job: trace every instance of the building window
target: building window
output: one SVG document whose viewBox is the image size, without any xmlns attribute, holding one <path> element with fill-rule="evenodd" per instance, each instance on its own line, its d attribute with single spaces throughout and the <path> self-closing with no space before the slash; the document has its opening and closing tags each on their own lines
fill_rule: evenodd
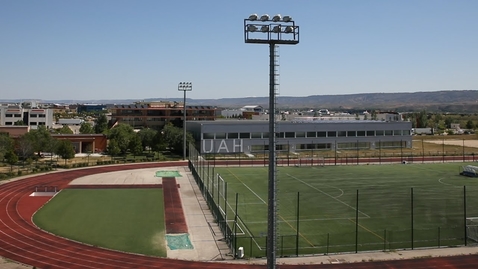
<svg viewBox="0 0 478 269">
<path fill-rule="evenodd" d="M 317 136 L 320 137 L 326 137 L 327 136 L 327 132 L 323 131 L 319 132 L 317 132 Z"/>
<path fill-rule="evenodd" d="M 226 133 L 216 133 L 215 136 L 216 139 L 226 139 Z"/>
<path fill-rule="evenodd" d="M 392 136 L 393 135 L 393 131 L 391 130 L 385 130 L 385 136 Z"/>
<path fill-rule="evenodd" d="M 307 137 L 309 138 L 313 138 L 317 137 L 317 132 L 307 132 Z"/>
<path fill-rule="evenodd" d="M 266 132 L 262 133 L 263 137 L 264 138 L 269 138 L 269 132 Z"/>
<path fill-rule="evenodd" d="M 11 122 L 5 122 L 5 125 L 13 125 L 13 123 Z"/>
<path fill-rule="evenodd" d="M 239 134 L 237 133 L 228 133 L 227 136 L 228 139 L 235 139 L 239 138 Z"/>
<path fill-rule="evenodd" d="M 203 133 L 203 139 L 214 139 L 214 133 Z"/>
<path fill-rule="evenodd" d="M 240 138 L 243 139 L 250 139 L 250 133 L 240 133 Z"/>
<path fill-rule="evenodd" d="M 14 114 L 14 117 L 20 118 L 21 116 L 21 114 Z"/>
<path fill-rule="evenodd" d="M 347 131 L 347 137 L 356 137 L 356 131 Z"/>
<path fill-rule="evenodd" d="M 347 132 L 345 131 L 338 131 L 338 137 L 346 137 Z"/>
<path fill-rule="evenodd" d="M 305 132 L 296 132 L 295 134 L 297 138 L 305 138 Z"/>
<path fill-rule="evenodd" d="M 401 130 L 394 130 L 393 132 L 395 133 L 392 135 L 397 136 L 401 136 Z"/>
<path fill-rule="evenodd" d="M 402 134 L 405 135 L 410 135 L 410 130 L 402 130 Z"/>
<path fill-rule="evenodd" d="M 5 117 L 13 117 L 13 114 L 5 114 Z"/>
<path fill-rule="evenodd" d="M 327 134 L 328 137 L 337 137 L 337 132 L 335 131 L 328 131 Z"/>
<path fill-rule="evenodd" d="M 38 114 L 30 114 L 30 117 L 33 118 L 37 118 L 38 116 Z"/>
<path fill-rule="evenodd" d="M 288 138 L 294 138 L 295 136 L 295 132 L 285 132 L 285 137 Z"/>
<path fill-rule="evenodd" d="M 358 137 L 362 137 L 365 136 L 365 131 L 357 131 L 357 135 Z"/>
<path fill-rule="evenodd" d="M 375 131 L 367 131 L 366 134 L 368 136 L 375 136 Z"/>
<path fill-rule="evenodd" d="M 376 132 L 376 136 L 384 136 L 384 131 L 382 130 L 377 130 Z"/>
<path fill-rule="evenodd" d="M 251 138 L 257 138 L 255 139 L 259 138 L 258 139 L 262 138 L 262 133 L 258 132 L 254 132 L 256 133 L 251 133 Z"/>
<path fill-rule="evenodd" d="M 39 114 L 38 117 L 40 118 L 44 118 L 47 116 L 44 114 Z"/>
<path fill-rule="evenodd" d="M 277 133 L 276 134 L 276 138 L 284 138 L 284 132 L 279 132 Z"/>
</svg>

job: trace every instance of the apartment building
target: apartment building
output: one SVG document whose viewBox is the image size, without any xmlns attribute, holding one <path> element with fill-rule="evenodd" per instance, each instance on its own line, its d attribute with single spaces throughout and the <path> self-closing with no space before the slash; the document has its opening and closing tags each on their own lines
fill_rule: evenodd
<svg viewBox="0 0 478 269">
<path fill-rule="evenodd" d="M 119 123 L 123 123 L 131 125 L 135 129 L 145 128 L 160 129 L 167 123 L 170 122 L 178 126 L 182 126 L 184 108 L 184 104 L 176 102 L 164 101 L 158 101 L 156 102 L 137 102 L 127 105 L 116 105 L 112 108 L 110 108 L 111 114 L 111 120 L 114 124 Z M 196 121 L 215 120 L 216 116 L 216 108 L 211 106 L 186 106 L 186 121 Z"/>
</svg>

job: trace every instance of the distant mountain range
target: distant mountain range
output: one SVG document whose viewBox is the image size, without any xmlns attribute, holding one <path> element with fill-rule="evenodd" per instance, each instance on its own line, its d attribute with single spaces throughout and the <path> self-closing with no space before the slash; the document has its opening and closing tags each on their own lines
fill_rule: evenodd
<svg viewBox="0 0 478 269">
<path fill-rule="evenodd" d="M 418 111 L 425 110 L 431 112 L 478 113 L 478 90 L 450 90 L 446 91 L 423 92 L 403 93 L 369 93 L 338 95 L 314 95 L 305 97 L 277 96 L 277 108 L 284 109 L 315 109 L 344 110 L 355 111 L 376 109 L 402 112 L 407 111 Z M 193 99 L 187 98 L 186 103 L 190 105 L 215 106 L 225 108 L 239 108 L 246 105 L 260 105 L 265 108 L 269 108 L 269 97 L 264 97 L 225 98 L 215 99 Z M 137 101 L 173 101 L 182 102 L 183 98 L 162 98 L 157 98 L 140 99 L 78 100 L 36 100 L 43 103 L 81 104 L 85 103 L 108 104 L 130 104 Z M 0 100 L 0 102 L 17 102 L 26 101 L 26 99 L 21 100 Z"/>
</svg>

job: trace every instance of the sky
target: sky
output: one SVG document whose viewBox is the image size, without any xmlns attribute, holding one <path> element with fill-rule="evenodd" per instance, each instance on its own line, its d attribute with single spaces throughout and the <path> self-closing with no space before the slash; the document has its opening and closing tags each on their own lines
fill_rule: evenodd
<svg viewBox="0 0 478 269">
<path fill-rule="evenodd" d="M 83 100 L 116 99 L 183 98 L 183 92 L 178 90 L 178 82 L 192 82 L 193 88 L 186 96 L 193 99 L 209 99 L 269 96 L 269 48 L 267 44 L 245 44 L 244 39 L 244 19 L 251 14 L 290 15 L 299 27 L 300 42 L 296 45 L 283 45 L 279 46 L 280 72 L 279 96 L 335 95 L 340 94 L 410 92 L 478 89 L 478 0 L 307 0 L 287 1 L 247 0 L 235 1 L 213 0 L 176 0 L 172 1 L 148 0 L 68 0 L 0 0 L 0 99 Z"/>
</svg>

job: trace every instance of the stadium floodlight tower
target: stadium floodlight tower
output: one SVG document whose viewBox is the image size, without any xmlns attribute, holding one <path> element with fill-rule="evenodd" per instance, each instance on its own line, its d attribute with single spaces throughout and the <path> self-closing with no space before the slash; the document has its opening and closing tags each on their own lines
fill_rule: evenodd
<svg viewBox="0 0 478 269">
<path fill-rule="evenodd" d="M 268 44 L 270 53 L 269 93 L 269 158 L 268 163 L 269 167 L 268 172 L 268 216 L 267 239 L 267 267 L 271 269 L 276 267 L 276 253 L 277 249 L 276 245 L 277 237 L 277 211 L 276 196 L 277 192 L 276 185 L 275 126 L 275 98 L 279 83 L 275 79 L 279 76 L 275 68 L 279 66 L 276 60 L 276 47 L 281 44 L 286 45 L 294 45 L 299 43 L 299 28 L 290 16 L 286 16 L 276 15 L 271 18 L 266 14 L 259 17 L 257 14 L 253 14 L 244 20 L 244 33 L 245 43 L 262 44 Z"/>
<path fill-rule="evenodd" d="M 183 159 L 186 160 L 186 114 L 186 92 L 188 91 L 192 91 L 192 82 L 180 82 L 178 85 L 178 91 L 182 91 L 184 92 L 183 109 Z"/>
</svg>

